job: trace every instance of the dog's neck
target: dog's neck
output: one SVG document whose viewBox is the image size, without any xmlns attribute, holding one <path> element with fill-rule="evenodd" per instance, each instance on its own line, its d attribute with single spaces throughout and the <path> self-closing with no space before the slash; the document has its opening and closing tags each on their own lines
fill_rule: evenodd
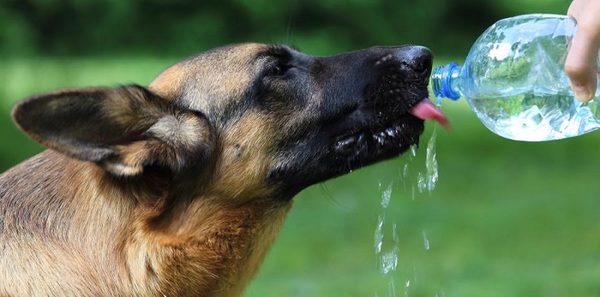
<svg viewBox="0 0 600 297">
<path fill-rule="evenodd" d="M 157 276 L 157 287 L 178 288 L 166 296 L 183 296 L 192 292 L 198 296 L 239 296 L 256 272 L 276 236 L 291 205 L 290 203 L 277 205 L 252 202 L 233 208 L 210 201 L 217 198 L 208 198 L 193 201 L 180 216 L 174 216 L 171 222 L 158 229 L 146 229 L 128 246 L 132 257 L 141 250 L 156 248 L 150 255 L 163 255 L 146 260 L 145 267 L 138 267 L 131 271 L 153 271 Z M 148 281 L 145 275 L 140 275 L 140 281 Z"/>
<path fill-rule="evenodd" d="M 73 263 L 57 265 L 57 269 L 79 266 L 81 271 L 100 272 L 108 286 L 102 289 L 117 295 L 140 293 L 135 295 L 198 296 L 239 296 L 256 272 L 276 236 L 291 205 L 290 201 L 258 197 L 239 203 L 232 203 L 232 198 L 209 195 L 183 199 L 169 203 L 142 198 L 138 188 L 135 194 L 117 185 L 118 181 L 107 178 L 100 168 L 92 163 L 77 161 L 51 151 L 46 151 L 8 172 L 6 181 L 28 178 L 49 181 L 44 187 L 56 187 L 49 191 L 57 194 L 53 198 L 43 197 L 34 188 L 22 189 L 24 196 L 29 197 L 21 210 L 23 217 L 31 217 L 31 213 L 47 213 L 48 218 L 36 218 L 39 222 L 20 222 L 48 228 L 32 234 L 34 240 L 44 241 L 51 234 L 52 247 L 41 253 L 37 259 L 25 259 L 27 266 L 42 271 L 46 260 L 56 258 L 57 254 L 80 253 L 69 257 Z M 7 247 L 16 250 L 28 249 L 28 243 L 8 240 Z M 35 174 L 48 176 L 29 176 L 25 169 L 31 166 L 41 167 Z M 79 282 L 83 288 L 88 280 L 82 272 Z M 36 230 L 35 228 L 23 226 L 23 230 Z M 92 295 L 100 292 L 85 292 Z M 93 233 L 103 229 L 103 233 Z"/>
<path fill-rule="evenodd" d="M 143 238 L 154 237 L 154 241 L 148 244 L 158 247 L 157 254 L 166 247 L 176 247 L 177 251 L 186 255 L 187 261 L 173 261 L 176 253 L 168 254 L 162 259 L 154 259 L 156 266 L 162 267 L 165 280 L 171 286 L 175 283 L 182 291 L 173 292 L 180 296 L 194 290 L 198 296 L 239 296 L 258 269 L 281 226 L 291 206 L 289 202 L 276 202 L 265 199 L 255 199 L 236 206 L 222 202 L 220 197 L 202 197 L 191 201 L 189 205 L 176 207 L 175 214 L 168 223 L 163 222 L 163 227 L 149 229 Z M 190 285 L 190 277 L 202 283 Z M 182 262 L 189 266 L 182 271 Z"/>
</svg>

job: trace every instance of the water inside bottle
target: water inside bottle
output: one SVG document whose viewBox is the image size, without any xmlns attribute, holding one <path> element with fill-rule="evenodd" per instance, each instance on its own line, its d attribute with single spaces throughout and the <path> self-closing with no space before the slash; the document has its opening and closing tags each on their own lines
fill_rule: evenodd
<svg viewBox="0 0 600 297">
<path fill-rule="evenodd" d="M 522 141 L 542 141 L 562 139 L 575 136 L 595 130 L 600 128 L 600 124 L 594 116 L 598 112 L 595 103 L 584 104 L 579 102 L 570 95 L 549 95 L 541 96 L 530 93 L 504 97 L 470 99 L 471 104 L 475 112 L 484 125 L 493 132 L 506 138 Z"/>
</svg>

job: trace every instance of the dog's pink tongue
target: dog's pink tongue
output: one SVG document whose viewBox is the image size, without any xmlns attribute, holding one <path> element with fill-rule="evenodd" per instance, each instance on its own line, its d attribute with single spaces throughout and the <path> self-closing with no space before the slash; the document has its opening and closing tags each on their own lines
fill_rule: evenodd
<svg viewBox="0 0 600 297">
<path fill-rule="evenodd" d="M 413 108 L 410 112 L 416 117 L 423 120 L 435 120 L 446 129 L 449 129 L 449 122 L 446 116 L 433 104 L 428 99 L 424 99 L 415 106 Z"/>
</svg>

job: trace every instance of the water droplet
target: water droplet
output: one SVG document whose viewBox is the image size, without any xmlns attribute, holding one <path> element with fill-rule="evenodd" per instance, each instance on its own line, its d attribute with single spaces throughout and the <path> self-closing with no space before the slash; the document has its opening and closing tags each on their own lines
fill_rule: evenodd
<svg viewBox="0 0 600 297">
<path fill-rule="evenodd" d="M 441 106 L 443 101 L 443 97 L 441 96 L 437 96 L 436 99 L 436 105 L 439 109 Z"/>
<path fill-rule="evenodd" d="M 398 263 L 397 248 L 395 248 L 385 253 L 381 256 L 381 271 L 383 274 L 387 274 L 391 272 L 392 271 L 396 270 Z"/>
<path fill-rule="evenodd" d="M 384 191 L 382 195 L 382 199 L 381 204 L 382 208 L 386 209 L 388 206 L 391 198 L 392 190 L 392 183 L 390 183 L 386 189 Z"/>
<path fill-rule="evenodd" d="M 417 186 L 420 194 L 426 191 L 431 192 L 434 190 L 438 180 L 438 169 L 436 151 L 436 128 L 434 125 L 433 131 L 431 137 L 428 142 L 426 153 L 426 173 L 419 172 L 417 176 Z"/>
<path fill-rule="evenodd" d="M 425 231 L 422 232 L 423 238 L 423 242 L 425 250 L 430 250 L 430 242 Z"/>
<path fill-rule="evenodd" d="M 417 176 L 417 185 L 419 192 L 419 193 L 423 193 L 427 187 L 427 184 L 425 175 L 421 172 L 419 172 Z"/>
<path fill-rule="evenodd" d="M 375 232 L 374 238 L 375 250 L 376 254 L 377 254 L 381 253 L 383 242 L 383 229 L 385 217 L 381 213 L 378 217 L 378 221 L 377 226 Z"/>
<path fill-rule="evenodd" d="M 416 145 L 412 145 L 410 148 L 410 152 L 412 157 L 416 157 L 417 152 L 417 148 Z"/>
<path fill-rule="evenodd" d="M 410 164 L 406 163 L 403 168 L 402 175 L 403 180 L 407 178 L 408 177 L 409 169 L 409 165 Z"/>
<path fill-rule="evenodd" d="M 427 146 L 426 159 L 426 168 L 427 174 L 426 187 L 429 192 L 432 192 L 435 188 L 438 178 L 438 167 L 436 155 L 436 126 L 434 126 L 432 134 Z"/>
</svg>

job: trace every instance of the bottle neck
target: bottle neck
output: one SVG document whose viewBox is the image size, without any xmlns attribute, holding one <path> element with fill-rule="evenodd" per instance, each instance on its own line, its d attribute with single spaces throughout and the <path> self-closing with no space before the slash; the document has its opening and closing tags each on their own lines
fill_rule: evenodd
<svg viewBox="0 0 600 297">
<path fill-rule="evenodd" d="M 458 79 L 461 70 L 461 66 L 453 62 L 446 65 L 437 67 L 433 70 L 432 75 L 432 86 L 434 94 L 437 98 L 448 98 L 452 100 L 458 100 L 461 96 L 460 92 L 455 88 L 456 84 L 454 80 Z"/>
</svg>

